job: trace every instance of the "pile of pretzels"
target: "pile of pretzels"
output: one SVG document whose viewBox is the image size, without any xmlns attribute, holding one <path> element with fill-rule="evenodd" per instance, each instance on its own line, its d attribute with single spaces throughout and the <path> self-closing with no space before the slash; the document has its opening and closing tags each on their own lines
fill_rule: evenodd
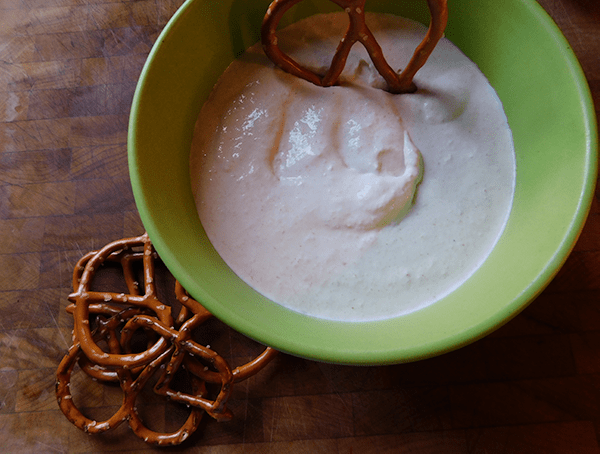
<svg viewBox="0 0 600 454">
<path fill-rule="evenodd" d="M 226 406 L 234 384 L 246 379 L 261 370 L 278 352 L 268 347 L 250 362 L 232 369 L 224 358 L 208 346 L 198 344 L 191 335 L 213 316 L 176 282 L 174 292 L 180 307 L 177 314 L 173 313 L 172 306 L 158 299 L 155 275 L 155 263 L 158 257 L 148 236 L 144 234 L 140 237 L 118 240 L 107 245 L 100 250 L 88 253 L 79 260 L 73 272 L 73 292 L 69 297 L 70 304 L 66 310 L 73 315 L 74 327 L 71 346 L 59 366 L 56 375 L 56 394 L 60 409 L 73 424 L 86 433 L 95 434 L 113 429 L 126 421 L 135 434 L 148 443 L 163 446 L 180 444 L 197 429 L 204 412 L 220 422 L 230 420 L 232 415 Z M 97 421 L 84 416 L 73 400 L 71 389 L 71 376 L 76 365 L 90 378 L 101 383 L 118 383 L 123 394 L 121 407 L 107 420 Z M 136 400 L 152 377 L 154 393 L 190 407 L 189 416 L 179 429 L 169 434 L 148 429 L 137 411 Z M 116 263 L 122 269 L 128 291 L 123 293 L 91 290 L 95 275 L 108 262 Z M 190 382 L 186 391 L 174 389 L 174 378 L 180 367 L 185 370 Z M 214 396 L 208 397 L 207 383 L 219 388 Z M 139 348 L 139 338 L 144 340 L 144 349 Z"/>
</svg>

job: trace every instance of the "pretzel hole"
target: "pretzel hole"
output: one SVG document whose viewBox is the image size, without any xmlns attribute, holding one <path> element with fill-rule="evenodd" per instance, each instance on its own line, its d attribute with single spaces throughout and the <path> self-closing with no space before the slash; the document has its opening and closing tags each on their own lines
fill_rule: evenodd
<svg viewBox="0 0 600 454">
<path fill-rule="evenodd" d="M 120 354 L 130 354 L 143 353 L 159 341 L 159 336 L 153 329 L 143 326 L 139 326 L 135 329 L 127 328 L 126 332 L 122 331 L 129 320 L 127 319 L 121 323 L 116 331 L 121 348 Z"/>
<path fill-rule="evenodd" d="M 82 416 L 92 421 L 101 422 L 109 420 L 119 409 L 123 401 L 122 391 L 118 383 L 92 379 L 80 368 L 78 364 L 74 365 L 70 378 L 70 384 L 69 388 L 71 395 L 71 404 L 80 412 Z M 123 428 L 110 436 L 116 436 L 117 432 L 121 432 L 121 436 L 124 436 Z"/>
<path fill-rule="evenodd" d="M 110 348 L 108 344 L 107 339 L 103 338 L 95 341 L 96 345 L 96 346 L 106 353 L 111 353 Z M 93 316 L 91 326 L 92 330 L 94 330 L 96 324 L 97 318 Z"/>
<path fill-rule="evenodd" d="M 89 284 L 90 291 L 120 293 L 129 293 L 127 284 L 120 263 L 107 259 L 102 264 L 94 273 Z"/>
<path fill-rule="evenodd" d="M 93 419 L 96 417 L 104 417 L 105 420 L 110 417 L 113 413 L 101 414 L 102 415 L 93 414 L 91 409 L 99 406 L 106 405 L 104 393 L 104 388 L 108 382 L 96 380 L 90 380 L 90 378 L 77 363 L 72 370 L 70 381 L 70 390 L 73 402 L 77 408 L 82 409 L 85 416 Z M 115 405 L 119 405 L 117 400 Z"/>
<path fill-rule="evenodd" d="M 345 13 L 343 16 L 343 28 L 333 36 L 328 36 L 324 41 L 322 35 L 311 30 L 307 31 L 299 28 L 288 30 L 286 36 L 282 37 L 278 32 L 278 45 L 281 51 L 287 54 L 303 67 L 313 72 L 321 78 L 325 76 L 331 65 L 334 55 L 350 24 L 349 18 Z M 317 55 L 318 59 L 325 62 L 325 64 L 314 65 L 310 60 Z M 334 86 L 343 85 L 346 81 L 343 76 L 334 83 Z M 319 46 L 310 46 L 307 44 L 314 40 L 318 40 Z M 358 50 L 353 47 L 350 56 Z M 280 23 L 278 31 L 283 28 Z M 338 12 L 344 11 L 337 7 Z M 357 42 L 357 46 L 362 47 Z"/>
<path fill-rule="evenodd" d="M 159 431 L 166 433 L 172 433 L 178 431 L 186 422 L 191 413 L 194 409 L 193 407 L 188 407 L 180 402 L 168 400 L 164 407 L 164 421 Z M 185 440 L 192 446 L 196 443 L 193 439 L 195 435 L 199 441 L 202 437 L 202 431 L 197 431 L 190 435 L 191 440 Z M 206 420 L 211 419 L 206 417 L 202 417 L 202 420 Z"/>
<path fill-rule="evenodd" d="M 151 329 L 144 329 L 140 327 L 133 332 L 127 346 L 126 351 L 128 353 L 141 353 L 147 350 L 158 341 L 159 336 Z"/>
</svg>

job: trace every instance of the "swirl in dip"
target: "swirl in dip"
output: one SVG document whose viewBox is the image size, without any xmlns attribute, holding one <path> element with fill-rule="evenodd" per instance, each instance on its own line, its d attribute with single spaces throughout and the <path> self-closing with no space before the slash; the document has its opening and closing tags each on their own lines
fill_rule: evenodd
<svg viewBox="0 0 600 454">
<path fill-rule="evenodd" d="M 395 95 L 385 92 L 385 84 L 362 47 L 353 47 L 338 87 L 319 87 L 274 68 L 258 45 L 249 49 L 225 71 L 201 111 L 194 134 L 190 160 L 193 191 L 202 225 L 216 250 L 237 275 L 263 295 L 291 309 L 317 317 L 350 321 L 383 319 L 407 313 L 432 304 L 459 286 L 478 268 L 492 250 L 508 219 L 515 185 L 515 159 L 511 133 L 498 97 L 476 65 L 444 38 L 414 79 L 419 89 L 415 94 Z M 345 13 L 312 16 L 278 32 L 282 50 L 316 72 L 324 73 L 348 22 Z M 391 66 L 402 69 L 427 31 L 421 24 L 391 15 L 369 14 L 366 19 Z"/>
</svg>

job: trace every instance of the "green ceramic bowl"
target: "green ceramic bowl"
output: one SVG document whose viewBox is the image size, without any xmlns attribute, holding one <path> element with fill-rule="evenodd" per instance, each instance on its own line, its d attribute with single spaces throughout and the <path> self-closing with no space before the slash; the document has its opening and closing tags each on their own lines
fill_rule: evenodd
<svg viewBox="0 0 600 454">
<path fill-rule="evenodd" d="M 189 151 L 196 115 L 220 74 L 236 56 L 259 39 L 259 27 L 269 0 L 188 0 L 176 13 L 159 38 L 146 63 L 135 94 L 129 128 L 129 166 L 136 202 L 144 225 L 163 261 L 189 292 L 220 319 L 243 334 L 285 352 L 317 360 L 351 364 L 380 364 L 413 361 L 448 352 L 482 337 L 515 316 L 545 288 L 567 258 L 584 224 L 591 202 L 597 171 L 597 132 L 593 106 L 587 83 L 576 59 L 558 28 L 534 0 L 451 0 L 447 36 L 479 65 L 501 97 L 514 136 L 517 162 L 517 180 L 514 204 L 506 229 L 493 252 L 477 272 L 457 290 L 435 304 L 411 314 L 381 321 L 359 323 L 330 321 L 309 317 L 283 308 L 252 290 L 225 265 L 206 237 L 195 209 L 188 172 Z M 367 1 L 373 10 L 396 13 L 428 24 L 429 15 L 425 0 Z M 283 18 L 289 23 L 316 12 L 337 10 L 335 4 L 323 0 L 305 0 Z"/>
</svg>

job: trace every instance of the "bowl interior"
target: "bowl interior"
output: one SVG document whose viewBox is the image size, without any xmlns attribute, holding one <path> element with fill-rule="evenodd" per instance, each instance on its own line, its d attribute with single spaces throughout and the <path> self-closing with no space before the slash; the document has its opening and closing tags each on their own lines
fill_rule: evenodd
<svg viewBox="0 0 600 454">
<path fill-rule="evenodd" d="M 238 331 L 279 350 L 314 359 L 351 364 L 379 364 L 412 361 L 443 353 L 478 339 L 516 315 L 549 283 L 572 249 L 587 216 L 596 179 L 597 163 L 597 133 L 593 106 L 585 78 L 576 59 L 556 26 L 534 0 L 479 0 L 475 9 L 470 0 L 452 0 L 447 37 L 480 66 L 500 96 L 513 132 L 517 158 L 517 181 L 514 203 L 505 232 L 486 262 L 464 285 L 434 305 L 404 316 L 381 321 L 356 323 L 322 320 L 292 312 L 266 299 L 246 285 L 226 266 L 209 242 L 198 219 L 190 186 L 188 159 L 194 124 L 200 108 L 220 74 L 236 56 L 259 39 L 259 27 L 269 1 L 226 1 L 188 0 L 178 11 L 158 39 L 141 74 L 132 108 L 129 133 L 129 166 L 135 198 L 143 223 L 163 261 L 186 289 L 220 319 Z M 396 13 L 428 24 L 429 16 L 426 2 L 370 1 L 372 10 Z M 304 0 L 285 16 L 282 25 L 317 12 L 337 10 L 332 2 Z"/>
</svg>

